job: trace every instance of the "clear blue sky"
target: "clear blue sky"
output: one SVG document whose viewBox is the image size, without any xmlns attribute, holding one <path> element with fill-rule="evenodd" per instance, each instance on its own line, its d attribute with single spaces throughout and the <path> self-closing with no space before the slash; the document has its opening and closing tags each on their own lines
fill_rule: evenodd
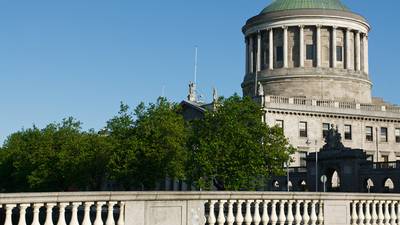
<svg viewBox="0 0 400 225">
<path fill-rule="evenodd" d="M 193 76 L 193 47 L 199 45 L 199 89 L 210 100 L 212 86 L 217 87 L 221 95 L 230 95 L 235 92 L 241 93 L 240 84 L 243 78 L 244 64 L 244 49 L 241 28 L 248 18 L 258 13 L 270 0 L 85 0 L 56 1 L 52 0 L 0 0 L 0 139 L 1 143 L 11 133 L 35 124 L 40 127 L 69 116 L 75 117 L 82 121 L 85 129 L 92 128 L 98 129 L 104 126 L 105 121 L 117 113 L 120 100 L 133 106 L 142 101 L 154 101 L 162 92 L 162 87 L 165 86 L 165 95 L 172 100 L 177 101 L 184 99 L 187 94 L 187 85 Z M 400 60 L 398 43 L 400 32 L 398 28 L 400 0 L 343 0 L 349 7 L 367 17 L 373 28 L 370 34 L 370 60 L 371 74 L 374 84 L 374 95 L 383 97 L 391 102 L 400 103 L 398 88 L 400 81 L 400 74 L 398 68 Z"/>
</svg>

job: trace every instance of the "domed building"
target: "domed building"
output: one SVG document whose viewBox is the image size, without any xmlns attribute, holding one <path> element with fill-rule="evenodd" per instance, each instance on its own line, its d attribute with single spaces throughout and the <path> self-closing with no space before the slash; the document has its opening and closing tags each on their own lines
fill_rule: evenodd
<svg viewBox="0 0 400 225">
<path fill-rule="evenodd" d="M 400 159 L 400 108 L 371 96 L 372 83 L 369 74 L 368 51 L 368 34 L 371 28 L 365 18 L 349 9 L 338 0 L 275 0 L 258 14 L 248 20 L 242 30 L 245 36 L 246 50 L 246 71 L 242 86 L 244 95 L 261 99 L 265 112 L 264 121 L 269 124 L 281 126 L 292 144 L 300 150 L 295 156 L 293 166 L 304 166 L 307 153 L 316 151 L 324 145 L 324 137 L 332 124 L 337 126 L 343 138 L 343 142 L 346 147 L 364 149 L 372 161 L 394 161 Z"/>
</svg>

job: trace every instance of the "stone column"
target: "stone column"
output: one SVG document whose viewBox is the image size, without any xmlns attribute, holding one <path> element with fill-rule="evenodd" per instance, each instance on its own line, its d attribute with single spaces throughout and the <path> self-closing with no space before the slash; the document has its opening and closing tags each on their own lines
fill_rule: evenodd
<svg viewBox="0 0 400 225">
<path fill-rule="evenodd" d="M 346 53 L 346 69 L 350 69 L 351 67 L 351 60 L 350 62 L 351 57 L 350 40 L 350 35 L 352 34 L 350 29 L 348 28 L 346 31 L 346 51 L 345 49 Z"/>
<path fill-rule="evenodd" d="M 302 25 L 298 26 L 300 27 L 300 38 L 299 49 L 299 53 L 300 67 L 304 67 L 304 58 L 305 54 L 304 49 L 305 44 L 304 43 L 304 26 Z"/>
<path fill-rule="evenodd" d="M 368 38 L 368 34 L 364 34 L 363 38 L 364 50 L 364 72 L 367 74 L 369 74 L 369 53 Z"/>
<path fill-rule="evenodd" d="M 249 42 L 248 37 L 245 37 L 245 46 L 246 44 L 245 51 L 245 74 L 248 74 L 249 72 Z"/>
<path fill-rule="evenodd" d="M 257 72 L 261 71 L 261 32 L 258 32 L 257 37 Z"/>
<path fill-rule="evenodd" d="M 332 67 L 335 68 L 337 67 L 337 50 L 336 52 L 337 44 L 337 27 L 333 26 L 335 27 L 332 27 Z"/>
<path fill-rule="evenodd" d="M 249 72 L 252 73 L 254 72 L 254 50 L 253 37 L 250 36 L 249 39 L 250 37 L 249 46 L 250 44 L 249 49 L 249 65 L 250 69 Z"/>
<path fill-rule="evenodd" d="M 274 40 L 273 29 L 271 29 L 273 28 L 269 29 L 269 69 L 272 70 L 273 70 L 274 66 Z"/>
<path fill-rule="evenodd" d="M 317 36 L 316 40 L 317 44 L 316 53 L 317 63 L 317 67 L 321 67 L 322 58 L 321 51 L 322 48 L 321 43 L 321 25 L 317 25 Z"/>
<path fill-rule="evenodd" d="M 360 36 L 360 32 L 358 31 L 356 31 L 356 43 L 355 50 L 356 66 L 356 71 L 361 71 L 361 51 Z"/>
<path fill-rule="evenodd" d="M 283 29 L 283 66 L 284 68 L 288 68 L 288 27 L 284 26 Z"/>
</svg>

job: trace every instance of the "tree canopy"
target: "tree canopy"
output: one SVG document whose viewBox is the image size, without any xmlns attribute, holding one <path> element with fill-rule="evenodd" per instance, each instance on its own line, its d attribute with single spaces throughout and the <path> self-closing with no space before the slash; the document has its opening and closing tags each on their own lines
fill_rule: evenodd
<svg viewBox="0 0 400 225">
<path fill-rule="evenodd" d="M 235 95 L 229 98 L 220 100 L 214 110 L 206 112 L 204 118 L 192 121 L 185 121 L 181 113 L 181 106 L 160 97 L 156 102 L 146 105 L 142 102 L 132 110 L 128 105 L 121 103 L 119 113 L 106 122 L 104 129 L 83 131 L 81 127 L 82 123 L 74 118 L 68 118 L 59 123 L 52 123 L 41 129 L 36 126 L 11 134 L 0 149 L 0 192 L 42 191 L 129 190 L 156 190 L 159 183 L 168 177 L 182 180 L 195 187 L 209 190 L 215 187 L 220 190 L 254 190 L 261 186 L 263 181 L 272 175 L 279 175 L 282 171 L 282 165 L 290 159 L 289 155 L 294 151 L 278 127 L 269 127 L 261 121 L 262 113 L 260 106 L 249 98 L 242 98 Z"/>
<path fill-rule="evenodd" d="M 295 151 L 289 144 L 287 140 L 284 136 L 281 129 L 277 127 L 268 127 L 262 120 L 263 113 L 259 105 L 249 98 L 242 98 L 235 95 L 226 99 L 221 99 L 220 104 L 216 111 L 210 111 L 206 113 L 203 120 L 193 122 L 190 146 L 191 148 L 188 166 L 191 173 L 188 177 L 200 187 L 206 189 L 211 189 L 213 185 L 220 190 L 253 190 L 263 186 L 263 182 L 271 175 L 280 175 L 283 171 L 283 163 L 290 160 L 289 155 Z"/>
</svg>

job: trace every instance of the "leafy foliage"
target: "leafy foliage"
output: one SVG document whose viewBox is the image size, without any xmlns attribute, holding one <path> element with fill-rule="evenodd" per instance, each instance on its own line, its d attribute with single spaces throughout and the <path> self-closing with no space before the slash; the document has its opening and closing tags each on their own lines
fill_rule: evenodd
<svg viewBox="0 0 400 225">
<path fill-rule="evenodd" d="M 153 190 L 157 188 L 157 183 L 168 177 L 184 180 L 200 188 L 211 189 L 213 185 L 221 190 L 249 190 L 256 189 L 268 175 L 282 173 L 282 164 L 289 160 L 289 154 L 293 152 L 293 148 L 289 146 L 280 129 L 275 127 L 271 128 L 261 122 L 262 114 L 260 107 L 250 99 L 235 96 L 222 100 L 216 111 L 207 112 L 204 119 L 187 123 L 180 113 L 180 105 L 168 101 L 164 98 L 159 98 L 156 103 L 146 105 L 141 103 L 132 112 L 128 105 L 121 103 L 119 113 L 107 122 L 106 126 L 100 131 L 82 131 L 80 122 L 72 118 L 65 119 L 60 123 L 51 123 L 41 130 L 37 126 L 11 134 L 0 149 L 0 192 L 104 190 Z"/>
<path fill-rule="evenodd" d="M 260 106 L 249 98 L 242 98 L 236 95 L 229 98 L 221 100 L 221 104 L 216 111 L 206 113 L 204 120 L 193 122 L 193 126 L 190 145 L 192 149 L 190 159 L 188 165 L 189 176 L 200 188 L 211 189 L 213 185 L 220 190 L 253 190 L 262 185 L 263 180 L 272 174 L 277 175 L 282 173 L 283 163 L 289 161 L 289 156 L 294 150 L 288 143 L 287 139 L 283 135 L 282 130 L 276 127 L 271 128 L 262 122 L 262 112 Z"/>
</svg>

